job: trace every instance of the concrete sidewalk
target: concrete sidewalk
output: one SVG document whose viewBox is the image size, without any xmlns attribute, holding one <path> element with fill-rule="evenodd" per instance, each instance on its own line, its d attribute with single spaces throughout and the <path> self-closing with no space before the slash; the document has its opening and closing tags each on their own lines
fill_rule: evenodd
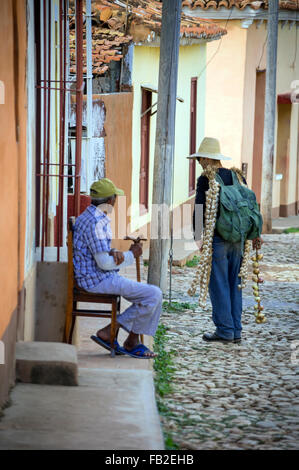
<svg viewBox="0 0 299 470">
<path fill-rule="evenodd" d="M 276 234 L 283 233 L 284 230 L 290 228 L 299 228 L 299 215 L 295 216 L 283 217 L 280 217 L 272 220 L 272 233 Z"/>
<path fill-rule="evenodd" d="M 16 385 L 11 394 L 12 405 L 4 410 L 4 415 L 0 420 L 0 449 L 17 449 L 40 450 L 45 449 L 90 450 L 164 450 L 164 442 L 155 399 L 152 365 L 153 360 L 135 359 L 128 356 L 118 356 L 111 358 L 110 354 L 91 340 L 90 336 L 107 323 L 108 319 L 81 318 L 79 322 L 78 334 L 80 338 L 78 346 L 79 386 L 75 387 L 48 385 L 39 385 L 20 383 Z M 134 265 L 121 274 L 134 279 L 136 275 L 136 269 Z M 126 338 L 126 333 L 120 330 L 119 338 L 120 344 Z M 128 303 L 122 298 L 122 312 Z M 145 344 L 149 344 L 151 339 L 145 336 Z"/>
<path fill-rule="evenodd" d="M 163 440 L 155 402 L 152 373 L 144 370 L 117 370 L 113 368 L 104 370 L 99 369 L 79 369 L 79 387 L 74 387 L 20 384 L 15 387 L 11 394 L 12 406 L 6 409 L 4 417 L 0 421 L 0 449 L 15 450 L 19 449 L 34 450 L 154 450 L 163 449 Z"/>
</svg>

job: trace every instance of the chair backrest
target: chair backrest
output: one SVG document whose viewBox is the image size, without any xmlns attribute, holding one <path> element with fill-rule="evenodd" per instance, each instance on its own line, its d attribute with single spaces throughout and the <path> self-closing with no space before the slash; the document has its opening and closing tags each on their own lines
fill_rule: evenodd
<svg viewBox="0 0 299 470">
<path fill-rule="evenodd" d="M 67 232 L 68 259 L 68 280 L 67 295 L 66 316 L 64 336 L 64 341 L 68 342 L 72 319 L 73 303 L 74 278 L 73 265 L 73 230 L 75 222 L 75 217 L 70 217 L 68 221 Z"/>
<path fill-rule="evenodd" d="M 73 233 L 75 222 L 75 217 L 70 217 L 68 221 L 68 232 L 67 236 L 68 254 L 68 284 L 69 294 L 71 290 L 72 292 L 73 290 L 74 284 L 74 280 L 73 259 Z"/>
</svg>

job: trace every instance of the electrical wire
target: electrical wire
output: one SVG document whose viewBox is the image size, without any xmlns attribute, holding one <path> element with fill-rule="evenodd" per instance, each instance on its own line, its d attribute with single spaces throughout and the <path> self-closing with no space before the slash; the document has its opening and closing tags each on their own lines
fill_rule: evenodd
<svg viewBox="0 0 299 470">
<path fill-rule="evenodd" d="M 299 6 L 299 1 L 297 0 L 296 3 L 297 8 L 296 9 L 295 26 L 296 30 L 295 37 L 295 51 L 294 60 L 292 66 L 295 70 L 295 66 L 297 55 L 298 37 L 298 32 L 297 21 L 298 15 L 297 17 Z"/>
<path fill-rule="evenodd" d="M 221 38 L 218 44 L 218 45 L 217 49 L 201 71 L 198 76 L 199 79 L 203 73 L 207 68 L 208 66 L 215 57 L 219 51 L 222 43 L 223 36 L 221 36 Z M 225 24 L 225 27 L 224 27 L 226 30 L 229 21 L 232 15 L 233 9 L 230 9 L 230 12 Z"/>
<path fill-rule="evenodd" d="M 267 27 L 267 32 L 265 40 L 263 46 L 261 55 L 259 63 L 257 69 L 258 71 L 260 68 L 260 66 L 264 53 L 265 46 L 268 39 L 268 29 Z"/>
</svg>

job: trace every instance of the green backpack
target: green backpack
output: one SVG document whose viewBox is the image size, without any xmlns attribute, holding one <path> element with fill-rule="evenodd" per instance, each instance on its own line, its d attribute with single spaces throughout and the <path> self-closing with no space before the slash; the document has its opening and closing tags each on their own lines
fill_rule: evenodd
<svg viewBox="0 0 299 470">
<path fill-rule="evenodd" d="M 256 199 L 255 193 L 247 187 L 242 185 L 239 181 L 235 171 L 231 171 L 232 175 L 233 184 L 226 186 L 220 176 L 216 173 L 216 181 L 221 184 L 219 199 L 219 216 L 216 223 L 216 228 L 219 234 L 224 240 L 235 243 L 241 241 L 243 246 L 245 239 L 251 240 L 260 236 L 261 234 L 263 222 Z"/>
</svg>

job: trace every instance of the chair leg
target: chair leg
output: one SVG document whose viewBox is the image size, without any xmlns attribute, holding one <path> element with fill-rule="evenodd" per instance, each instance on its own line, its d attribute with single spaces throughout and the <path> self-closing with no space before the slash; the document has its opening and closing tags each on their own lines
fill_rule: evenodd
<svg viewBox="0 0 299 470">
<path fill-rule="evenodd" d="M 114 343 L 116 335 L 116 323 L 117 307 L 117 303 L 114 301 L 112 304 L 111 326 L 111 334 L 110 338 L 111 350 L 111 357 L 115 357 L 115 345 Z"/>
<path fill-rule="evenodd" d="M 77 316 L 73 314 L 72 316 L 72 320 L 69 336 L 68 340 L 68 344 L 72 344 L 72 338 L 75 325 L 76 317 Z"/>
</svg>

